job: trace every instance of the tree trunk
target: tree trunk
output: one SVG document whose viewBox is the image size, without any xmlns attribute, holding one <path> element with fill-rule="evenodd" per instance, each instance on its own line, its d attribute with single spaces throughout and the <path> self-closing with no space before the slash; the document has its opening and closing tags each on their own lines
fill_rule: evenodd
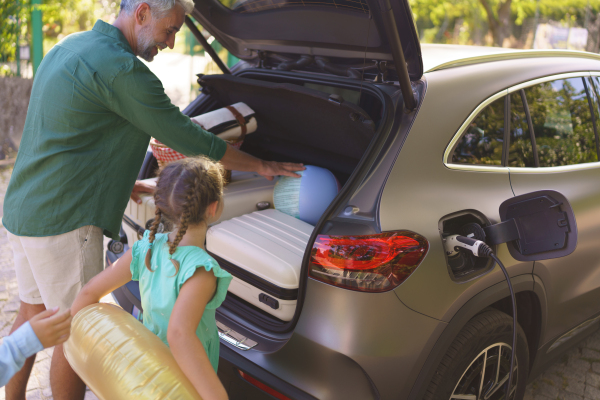
<svg viewBox="0 0 600 400">
<path fill-rule="evenodd" d="M 488 0 L 479 0 L 486 12 L 489 28 L 493 38 L 495 46 L 502 47 L 504 39 L 510 36 L 510 13 L 512 0 L 506 0 L 499 5 L 497 17 L 489 4 Z"/>
<path fill-rule="evenodd" d="M 588 24 L 588 38 L 586 47 L 586 51 L 596 53 L 600 52 L 600 14 L 598 14 L 595 19 Z"/>
</svg>

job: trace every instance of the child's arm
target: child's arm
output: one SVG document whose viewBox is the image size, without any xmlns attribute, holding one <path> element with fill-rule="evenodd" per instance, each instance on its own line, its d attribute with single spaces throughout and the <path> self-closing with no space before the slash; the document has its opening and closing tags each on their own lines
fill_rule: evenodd
<svg viewBox="0 0 600 400">
<path fill-rule="evenodd" d="M 69 337 L 71 318 L 69 309 L 57 315 L 58 307 L 53 309 L 44 311 L 34 316 L 9 336 L 4 338 L 2 345 L 0 347 L 0 387 L 6 385 L 13 375 L 21 369 L 26 359 L 44 348 L 51 347 L 66 341 Z"/>
<path fill-rule="evenodd" d="M 111 266 L 107 268 L 102 272 L 90 280 L 82 289 L 76 298 L 71 308 L 73 316 L 79 311 L 86 306 L 99 302 L 101 298 L 130 281 L 132 277 L 130 269 L 130 265 L 132 260 L 132 249 L 130 249 Z"/>
<path fill-rule="evenodd" d="M 208 272 L 203 268 L 199 268 L 192 277 L 187 280 L 182 286 L 171 315 L 168 327 L 167 337 L 172 353 L 178 364 L 204 400 L 227 399 L 227 394 L 212 366 L 201 342 L 195 333 L 202 317 L 205 307 L 214 295 L 216 288 L 216 278 L 212 272 Z"/>
</svg>

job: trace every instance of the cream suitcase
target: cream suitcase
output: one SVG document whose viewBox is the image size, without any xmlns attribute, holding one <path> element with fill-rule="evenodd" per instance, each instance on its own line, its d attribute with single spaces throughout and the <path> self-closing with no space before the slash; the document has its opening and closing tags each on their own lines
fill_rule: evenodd
<svg viewBox="0 0 600 400">
<path fill-rule="evenodd" d="M 263 203 L 267 202 L 272 205 L 273 197 L 273 192 L 276 180 L 270 181 L 263 177 L 253 172 L 247 172 L 233 171 L 231 181 L 224 188 L 224 210 L 219 222 L 256 211 L 258 203 Z M 146 194 L 139 197 L 142 199 L 142 204 L 138 204 L 130 199 L 124 214 L 124 229 L 126 233 L 129 245 L 132 246 L 139 238 L 133 223 L 146 229 L 155 218 L 155 207 L 152 195 Z M 157 178 L 152 178 L 144 181 L 155 185 Z"/>
<path fill-rule="evenodd" d="M 212 226 L 207 232 L 206 245 L 207 250 L 219 263 L 223 268 L 232 274 L 234 278 L 229 287 L 229 292 L 283 321 L 289 321 L 293 317 L 297 301 L 300 270 L 304 253 L 314 226 L 274 209 L 269 209 L 240 216 Z"/>
</svg>

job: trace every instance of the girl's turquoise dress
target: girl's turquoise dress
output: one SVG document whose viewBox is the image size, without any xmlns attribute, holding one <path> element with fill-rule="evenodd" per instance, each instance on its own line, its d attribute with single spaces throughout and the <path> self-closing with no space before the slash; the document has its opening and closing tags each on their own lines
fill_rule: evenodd
<svg viewBox="0 0 600 400">
<path fill-rule="evenodd" d="M 206 307 L 196 332 L 202 344 L 215 371 L 217 371 L 219 355 L 219 340 L 215 317 L 215 310 L 224 301 L 229 284 L 232 278 L 229 273 L 221 269 L 218 263 L 204 250 L 195 246 L 179 246 L 171 257 L 180 263 L 179 271 L 175 276 L 175 268 L 170 259 L 168 241 L 168 234 L 157 234 L 152 245 L 152 251 L 151 264 L 153 272 L 149 271 L 145 265 L 146 254 L 151 245 L 148 240 L 149 231 L 146 231 L 142 239 L 134 244 L 132 251 L 133 257 L 130 268 L 132 276 L 132 280 L 139 281 L 141 300 L 143 311 L 143 324 L 154 333 L 168 346 L 167 335 L 168 323 L 176 300 L 182 286 L 195 272 L 197 268 L 203 268 L 214 273 L 217 278 L 217 288 L 215 294 Z"/>
</svg>

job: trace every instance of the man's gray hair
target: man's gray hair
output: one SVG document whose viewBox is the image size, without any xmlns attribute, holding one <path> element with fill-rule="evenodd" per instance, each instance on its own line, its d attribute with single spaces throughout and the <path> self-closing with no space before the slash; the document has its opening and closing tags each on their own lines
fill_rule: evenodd
<svg viewBox="0 0 600 400">
<path fill-rule="evenodd" d="M 193 0 L 122 0 L 120 6 L 121 12 L 130 15 L 134 12 L 141 3 L 145 3 L 149 5 L 153 16 L 160 18 L 163 16 L 177 4 L 180 4 L 185 11 L 186 14 L 190 14 L 194 8 L 194 4 Z"/>
</svg>

